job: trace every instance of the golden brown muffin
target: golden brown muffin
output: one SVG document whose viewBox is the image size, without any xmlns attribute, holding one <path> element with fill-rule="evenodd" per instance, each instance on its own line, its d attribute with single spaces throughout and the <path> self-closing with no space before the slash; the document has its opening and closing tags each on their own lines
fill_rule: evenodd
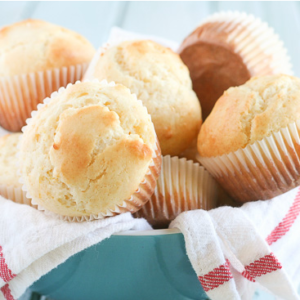
<svg viewBox="0 0 300 300">
<path fill-rule="evenodd" d="M 39 103 L 53 92 L 66 85 L 81 80 L 84 73 L 95 52 L 94 47 L 82 36 L 72 31 L 44 21 L 36 20 L 26 20 L 0 29 L 0 125 L 6 129 L 12 131 L 20 131 L 26 120 Z"/>
<path fill-rule="evenodd" d="M 266 137 L 293 122 L 300 119 L 300 78 L 284 75 L 268 76 L 254 77 L 244 85 L 227 90 L 216 104 L 211 114 L 203 124 L 199 135 L 198 144 L 198 149 L 201 156 L 208 157 L 216 156 L 230 153 L 247 146 Z"/>
<path fill-rule="evenodd" d="M 77 64 L 86 63 L 90 62 L 96 51 L 89 41 L 79 34 L 75 32 L 59 26 L 40 20 L 33 20 L 29 19 L 4 27 L 0 31 L 0 76 L 11 76 L 18 75 L 64 67 L 73 66 Z"/>
<path fill-rule="evenodd" d="M 146 40 L 140 40 L 136 41 L 126 41 L 102 51 L 94 63 L 87 72 L 87 78 L 90 79 L 96 78 L 100 80 L 106 79 L 127 86 L 143 103 L 147 108 L 152 118 L 163 154 L 178 155 L 183 151 L 190 146 L 192 142 L 198 134 L 201 123 L 201 110 L 198 99 L 193 91 L 188 70 L 176 53 L 154 42 Z"/>
<path fill-rule="evenodd" d="M 200 161 L 234 199 L 243 202 L 261 199 L 269 199 L 299 185 L 300 181 L 300 147 L 299 131 L 300 125 L 300 79 L 286 75 L 265 76 L 255 77 L 242 86 L 229 89 L 217 102 L 213 110 L 202 126 L 198 139 L 198 148 L 200 155 Z"/>
<path fill-rule="evenodd" d="M 20 150 L 21 173 L 26 188 L 35 202 L 45 209 L 61 215 L 75 217 L 94 216 L 98 218 L 128 211 L 136 211 L 147 201 L 153 192 L 159 174 L 160 164 L 160 152 L 156 144 L 156 136 L 150 116 L 146 109 L 125 86 L 95 82 L 86 82 L 73 85 L 52 98 L 50 102 L 38 110 L 25 129 Z"/>
<path fill-rule="evenodd" d="M 292 74 L 291 67 L 286 51 L 278 37 L 269 26 L 252 16 L 236 12 L 234 13 L 218 13 L 211 16 L 190 34 L 182 43 L 178 51 L 184 63 L 186 64 L 190 71 L 194 89 L 200 101 L 203 113 L 203 121 L 208 116 L 218 98 L 230 87 L 238 86 L 244 83 L 252 77 L 259 75 L 269 75 L 281 73 Z"/>
</svg>

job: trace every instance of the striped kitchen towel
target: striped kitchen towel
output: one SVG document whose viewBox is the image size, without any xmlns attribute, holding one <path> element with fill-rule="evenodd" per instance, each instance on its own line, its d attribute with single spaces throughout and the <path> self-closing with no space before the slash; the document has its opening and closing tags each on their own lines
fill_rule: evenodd
<svg viewBox="0 0 300 300">
<path fill-rule="evenodd" d="M 90 222 L 77 223 L 64 221 L 25 205 L 15 203 L 0 196 L 0 300 L 14 300 L 21 296 L 30 285 L 44 275 L 65 261 L 74 254 L 79 252 L 110 237 L 114 233 L 130 230 L 147 230 L 151 229 L 150 225 L 143 219 L 134 219 L 130 213 L 126 213 L 118 216 Z"/>
<path fill-rule="evenodd" d="M 182 213 L 171 223 L 170 227 L 181 229 L 185 239 L 187 254 L 202 286 L 211 300 L 233 300 L 238 299 L 251 300 L 256 288 L 264 289 L 281 299 L 293 300 L 300 299 L 297 292 L 300 281 L 300 188 L 296 188 L 271 200 L 253 202 L 245 204 L 240 208 L 222 207 L 209 211 L 197 210 Z"/>
</svg>

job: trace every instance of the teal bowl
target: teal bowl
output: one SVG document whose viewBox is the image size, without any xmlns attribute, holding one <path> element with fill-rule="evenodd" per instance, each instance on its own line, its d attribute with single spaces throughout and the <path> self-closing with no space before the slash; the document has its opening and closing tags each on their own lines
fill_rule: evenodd
<svg viewBox="0 0 300 300">
<path fill-rule="evenodd" d="M 121 299 L 142 300 L 186 300 L 191 299 L 204 300 L 209 299 L 200 284 L 186 254 L 183 235 L 174 229 L 138 232 L 130 232 L 114 235 L 110 238 L 78 253 L 42 277 L 31 286 L 30 290 L 57 300 L 116 300 Z M 261 297 L 257 294 L 255 299 L 274 300 L 265 294 Z"/>
</svg>

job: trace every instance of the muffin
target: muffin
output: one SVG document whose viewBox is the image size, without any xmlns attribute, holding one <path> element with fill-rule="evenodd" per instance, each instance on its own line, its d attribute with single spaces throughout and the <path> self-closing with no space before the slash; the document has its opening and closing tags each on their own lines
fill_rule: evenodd
<svg viewBox="0 0 300 300">
<path fill-rule="evenodd" d="M 300 79 L 286 75 L 256 76 L 241 86 L 228 89 L 217 102 L 211 113 L 202 126 L 198 139 L 198 148 L 201 162 L 213 176 L 234 199 L 241 202 L 269 199 L 300 185 L 300 141 L 299 137 L 300 125 Z"/>
<path fill-rule="evenodd" d="M 189 69 L 193 84 L 193 88 L 197 95 L 201 104 L 204 121 L 210 113 L 216 101 L 229 87 L 238 86 L 244 83 L 254 76 L 261 75 L 269 75 L 282 73 L 292 75 L 292 70 L 287 51 L 284 47 L 282 42 L 279 38 L 269 26 L 253 16 L 237 12 L 216 13 L 209 17 L 183 41 L 178 51 L 182 60 L 186 64 Z"/>
<path fill-rule="evenodd" d="M 24 203 L 28 204 L 30 201 L 26 197 L 25 193 L 22 191 L 22 187 L 19 181 L 19 177 L 17 174 L 17 161 L 16 157 L 17 153 L 17 145 L 21 136 L 21 133 L 15 133 L 13 134 L 8 134 L 4 136 L 0 137 L 0 190 L 0 195 L 6 198 L 14 201 L 20 203 Z"/>
<path fill-rule="evenodd" d="M 169 155 L 162 158 L 162 167 L 155 191 L 151 198 L 139 211 L 134 214 L 135 217 L 143 217 L 155 228 L 167 228 L 170 222 L 178 215 L 184 211 L 199 209 L 203 209 L 208 210 L 216 207 L 218 198 L 221 191 L 217 183 L 205 169 L 197 163 L 194 162 L 185 158 L 171 157 Z"/>
<path fill-rule="evenodd" d="M 11 131 L 20 131 L 21 127 L 25 125 L 25 121 L 30 115 L 31 111 L 36 109 L 37 104 L 41 102 L 54 91 L 58 90 L 58 88 L 81 79 L 85 71 L 95 52 L 94 47 L 82 36 L 72 31 L 44 21 L 36 20 L 26 20 L 0 29 L 0 125 Z"/>
<path fill-rule="evenodd" d="M 188 69 L 182 62 L 179 56 L 171 50 L 149 40 L 124 41 L 118 44 L 104 47 L 97 54 L 86 73 L 85 78 L 90 79 L 96 78 L 100 80 L 104 79 L 125 85 L 140 99 L 147 108 L 152 118 L 161 148 L 163 155 L 178 155 L 189 147 L 198 134 L 201 123 L 201 110 L 198 99 L 193 91 Z"/>
<path fill-rule="evenodd" d="M 151 118 L 141 101 L 137 100 L 136 96 L 131 94 L 129 89 L 119 84 L 108 84 L 104 82 L 78 82 L 52 95 L 51 101 L 47 100 L 32 117 L 24 129 L 24 134 L 20 146 L 19 162 L 21 176 L 26 190 L 33 203 L 38 205 L 40 210 L 46 210 L 62 216 L 67 220 L 74 220 L 81 221 L 110 216 L 129 211 L 134 213 L 147 201 L 153 193 L 160 170 L 161 158 L 154 128 Z"/>
</svg>

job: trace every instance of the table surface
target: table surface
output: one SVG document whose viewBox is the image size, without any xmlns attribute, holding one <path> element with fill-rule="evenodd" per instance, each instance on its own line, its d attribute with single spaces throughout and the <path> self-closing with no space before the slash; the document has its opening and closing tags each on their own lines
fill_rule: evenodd
<svg viewBox="0 0 300 300">
<path fill-rule="evenodd" d="M 284 42 L 289 52 L 296 76 L 300 76 L 300 40 L 296 37 L 300 36 L 300 3 L 294 2 L 261 2 L 257 1 L 247 2 L 169 2 L 35 2 L 26 1 L 22 2 L 0 2 L 0 27 L 18 21 L 29 18 L 41 19 L 55 23 L 78 32 L 88 39 L 97 47 L 106 41 L 111 27 L 116 26 L 139 33 L 157 35 L 180 43 L 207 15 L 220 11 L 243 11 L 254 15 L 269 23 Z M 22 300 L 29 299 L 28 293 Z"/>
</svg>

